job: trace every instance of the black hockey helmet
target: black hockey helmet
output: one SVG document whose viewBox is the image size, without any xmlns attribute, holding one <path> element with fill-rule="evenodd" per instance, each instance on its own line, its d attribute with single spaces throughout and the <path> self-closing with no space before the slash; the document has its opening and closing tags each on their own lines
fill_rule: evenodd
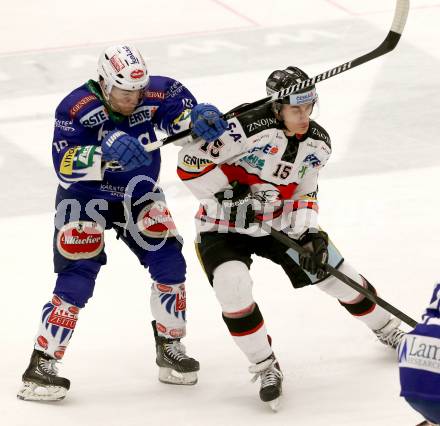
<svg viewBox="0 0 440 426">
<path fill-rule="evenodd" d="M 304 71 L 297 67 L 290 66 L 283 70 L 274 70 L 269 76 L 266 81 L 266 89 L 268 96 L 283 89 L 290 87 L 303 81 L 309 79 L 309 77 Z M 296 105 L 300 105 L 317 101 L 318 97 L 315 85 L 312 85 L 280 100 L 277 103 Z"/>
</svg>

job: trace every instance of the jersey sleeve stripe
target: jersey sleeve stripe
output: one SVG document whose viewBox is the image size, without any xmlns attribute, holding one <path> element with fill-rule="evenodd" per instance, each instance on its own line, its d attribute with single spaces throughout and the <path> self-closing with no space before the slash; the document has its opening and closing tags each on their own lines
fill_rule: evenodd
<svg viewBox="0 0 440 426">
<path fill-rule="evenodd" d="M 202 170 L 197 172 L 190 172 L 186 171 L 179 167 L 177 169 L 177 174 L 182 181 L 184 181 L 191 180 L 206 174 L 212 170 L 216 167 L 216 164 L 211 164 L 207 166 Z"/>
</svg>

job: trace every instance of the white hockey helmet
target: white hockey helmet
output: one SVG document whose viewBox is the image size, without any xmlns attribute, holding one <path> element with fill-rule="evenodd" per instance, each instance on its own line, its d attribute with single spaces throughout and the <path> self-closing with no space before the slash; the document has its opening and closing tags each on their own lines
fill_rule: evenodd
<svg viewBox="0 0 440 426">
<path fill-rule="evenodd" d="M 124 44 L 107 47 L 100 55 L 98 63 L 98 73 L 103 87 L 104 95 L 108 100 L 112 87 L 114 86 L 124 90 L 141 90 L 147 87 L 149 80 L 149 76 L 145 62 L 141 54 L 137 48 L 131 45 Z"/>
</svg>

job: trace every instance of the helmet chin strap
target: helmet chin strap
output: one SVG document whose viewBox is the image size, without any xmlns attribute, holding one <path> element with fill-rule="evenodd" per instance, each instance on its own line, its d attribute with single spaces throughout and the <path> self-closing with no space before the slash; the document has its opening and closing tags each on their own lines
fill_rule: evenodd
<svg viewBox="0 0 440 426">
<path fill-rule="evenodd" d="M 99 80 L 99 86 L 100 84 L 101 91 L 106 102 L 110 105 L 110 93 L 113 85 L 105 83 L 105 81 L 101 76 Z"/>
<path fill-rule="evenodd" d="M 99 81 L 99 83 L 104 100 L 107 105 L 113 112 L 120 113 L 119 110 L 112 105 L 110 98 L 110 93 L 113 86 L 109 83 L 107 84 L 104 79 L 103 79 Z"/>
</svg>

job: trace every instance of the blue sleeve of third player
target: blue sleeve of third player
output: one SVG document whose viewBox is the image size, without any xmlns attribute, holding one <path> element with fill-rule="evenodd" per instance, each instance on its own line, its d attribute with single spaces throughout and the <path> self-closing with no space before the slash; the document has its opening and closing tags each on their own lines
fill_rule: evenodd
<svg viewBox="0 0 440 426">
<path fill-rule="evenodd" d="M 435 288 L 429 305 L 422 316 L 422 322 L 417 325 L 412 331 L 406 334 L 399 346 L 398 351 L 400 372 L 401 390 L 401 396 L 430 400 L 440 402 L 440 284 L 437 284 Z"/>
</svg>

